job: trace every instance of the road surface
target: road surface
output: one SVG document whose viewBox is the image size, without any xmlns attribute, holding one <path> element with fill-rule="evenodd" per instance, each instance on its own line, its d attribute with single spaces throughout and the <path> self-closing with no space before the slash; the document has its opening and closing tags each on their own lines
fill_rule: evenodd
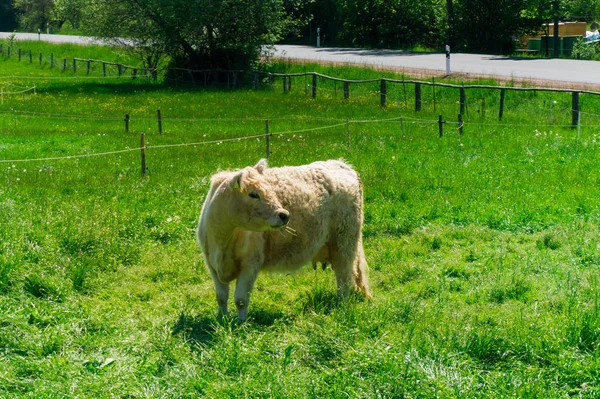
<svg viewBox="0 0 600 399">
<path fill-rule="evenodd" d="M 451 72 L 455 73 L 487 76 L 499 79 L 536 80 L 543 81 L 562 82 L 561 86 L 593 86 L 600 87 L 600 62 L 563 59 L 519 58 L 491 55 L 468 54 L 451 54 Z M 276 45 L 275 56 L 285 58 L 322 62 L 342 63 L 374 66 L 374 67 L 403 69 L 416 71 L 420 70 L 432 74 L 445 74 L 446 58 L 444 53 L 411 53 L 393 50 L 372 50 L 345 48 L 319 48 L 308 46 Z M 16 33 L 17 40 L 40 40 L 57 43 L 91 44 L 99 42 L 92 38 L 76 36 Z M 6 39 L 12 33 L 0 33 L 0 39 Z"/>
<path fill-rule="evenodd" d="M 510 78 L 522 80 L 539 80 L 572 83 L 583 85 L 600 85 L 600 62 L 564 59 L 520 58 L 492 55 L 468 54 L 457 53 L 451 54 L 450 61 L 451 73 L 457 73 L 489 76 L 495 78 Z M 425 70 L 445 75 L 446 65 L 446 58 L 444 53 L 410 53 L 392 50 L 371 50 L 344 48 L 318 48 L 307 46 L 296 46 L 278 45 L 274 56 L 280 57 L 321 62 L 328 62 L 367 65 L 384 68 L 396 68 L 414 70 Z"/>
</svg>

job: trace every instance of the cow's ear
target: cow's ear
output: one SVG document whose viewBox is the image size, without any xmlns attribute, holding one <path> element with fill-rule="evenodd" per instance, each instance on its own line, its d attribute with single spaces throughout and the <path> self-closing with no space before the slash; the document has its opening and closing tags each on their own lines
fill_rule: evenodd
<svg viewBox="0 0 600 399">
<path fill-rule="evenodd" d="M 242 172 L 239 172 L 234 174 L 230 181 L 230 187 L 235 191 L 239 191 L 241 190 L 241 186 Z"/>
<path fill-rule="evenodd" d="M 267 160 L 263 158 L 264 159 L 259 160 L 257 164 L 254 167 L 261 175 L 267 167 Z"/>
</svg>

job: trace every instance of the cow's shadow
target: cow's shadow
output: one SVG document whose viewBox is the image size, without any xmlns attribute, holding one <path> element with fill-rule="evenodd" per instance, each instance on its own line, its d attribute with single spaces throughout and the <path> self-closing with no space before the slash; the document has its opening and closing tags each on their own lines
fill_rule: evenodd
<svg viewBox="0 0 600 399">
<path fill-rule="evenodd" d="M 181 312 L 178 318 L 175 322 L 172 328 L 172 335 L 184 335 L 186 339 L 194 349 L 211 347 L 218 343 L 223 332 L 230 334 L 235 334 L 242 329 L 243 326 L 247 328 L 258 327 L 270 327 L 280 320 L 284 322 L 290 322 L 290 317 L 283 312 L 269 309 L 256 308 L 250 311 L 249 320 L 241 324 L 237 322 L 237 318 L 234 312 L 224 317 L 218 317 L 214 315 L 209 316 L 201 314 L 194 316 Z"/>
</svg>

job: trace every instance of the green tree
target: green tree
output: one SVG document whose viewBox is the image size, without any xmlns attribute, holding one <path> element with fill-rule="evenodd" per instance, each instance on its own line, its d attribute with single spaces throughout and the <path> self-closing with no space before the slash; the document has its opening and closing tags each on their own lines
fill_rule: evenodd
<svg viewBox="0 0 600 399">
<path fill-rule="evenodd" d="M 61 28 L 65 22 L 69 22 L 74 29 L 79 29 L 87 2 L 86 0 L 54 0 L 54 7 L 52 13 L 52 18 L 57 28 Z"/>
<path fill-rule="evenodd" d="M 16 27 L 16 18 L 15 11 L 12 0 L 7 1 L 0 1 L 0 31 L 9 32 L 13 31 Z"/>
<path fill-rule="evenodd" d="M 130 39 L 126 42 L 143 53 L 144 62 L 152 64 L 163 55 L 168 55 L 175 66 L 193 69 L 246 69 L 258 60 L 264 45 L 273 44 L 293 25 L 293 20 L 285 13 L 283 0 L 93 0 L 86 22 L 87 30 L 95 36 L 123 42 L 122 38 Z"/>
<path fill-rule="evenodd" d="M 31 31 L 35 31 L 38 29 L 46 29 L 47 25 L 52 19 L 52 14 L 54 7 L 54 0 L 14 0 L 14 7 L 16 10 L 19 23 L 26 30 Z"/>
<path fill-rule="evenodd" d="M 522 34 L 539 30 L 545 20 L 539 16 L 544 3 L 532 0 L 458 0 L 453 3 L 454 10 L 455 38 L 460 50 L 466 51 L 492 53 L 504 53 L 512 51 L 514 47 L 514 38 Z"/>
</svg>

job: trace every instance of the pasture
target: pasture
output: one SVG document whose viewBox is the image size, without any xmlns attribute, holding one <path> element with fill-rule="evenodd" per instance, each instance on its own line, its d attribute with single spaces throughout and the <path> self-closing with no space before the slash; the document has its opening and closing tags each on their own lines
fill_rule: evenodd
<svg viewBox="0 0 600 399">
<path fill-rule="evenodd" d="M 285 95 L 279 83 L 256 91 L 167 86 L 159 82 L 89 76 L 0 57 L 0 86 L 37 89 L 5 97 L 0 107 L 0 394 L 1 398 L 195 398 L 199 397 L 354 398 L 519 398 L 598 397 L 600 393 L 600 201 L 598 115 L 600 97 L 583 95 L 581 132 L 570 128 L 570 95 L 530 92 L 507 97 L 507 111 L 501 123 L 494 111 L 498 96 L 485 89 L 473 94 L 462 137 L 450 122 L 438 138 L 438 113 L 453 121 L 458 111 L 458 92 L 439 89 L 435 112 L 429 99 L 418 114 L 400 86 L 390 90 L 387 107 L 380 108 L 377 95 L 367 88 L 357 89 L 347 101 L 335 86 L 321 86 L 317 100 L 307 95 L 302 79 Z M 314 270 L 309 266 L 295 274 L 261 274 L 256 282 L 248 322 L 239 326 L 233 320 L 217 321 L 213 286 L 193 235 L 211 174 L 220 169 L 244 167 L 265 156 L 265 120 L 269 120 L 271 166 L 295 165 L 342 156 L 360 172 L 365 190 L 364 242 L 374 300 L 338 302 L 332 270 Z M 385 72 L 345 68 L 272 64 L 273 71 L 314 70 L 348 78 L 380 76 Z M 140 132 L 146 137 L 147 174 L 140 176 Z M 163 135 L 157 132 L 156 109 L 163 115 Z M 126 58 L 98 48 L 103 54 L 91 58 Z M 77 45 L 59 51 L 79 58 Z M 129 134 L 124 130 L 123 115 L 131 116 Z M 483 112 L 481 98 L 486 98 L 487 112 Z"/>
</svg>

